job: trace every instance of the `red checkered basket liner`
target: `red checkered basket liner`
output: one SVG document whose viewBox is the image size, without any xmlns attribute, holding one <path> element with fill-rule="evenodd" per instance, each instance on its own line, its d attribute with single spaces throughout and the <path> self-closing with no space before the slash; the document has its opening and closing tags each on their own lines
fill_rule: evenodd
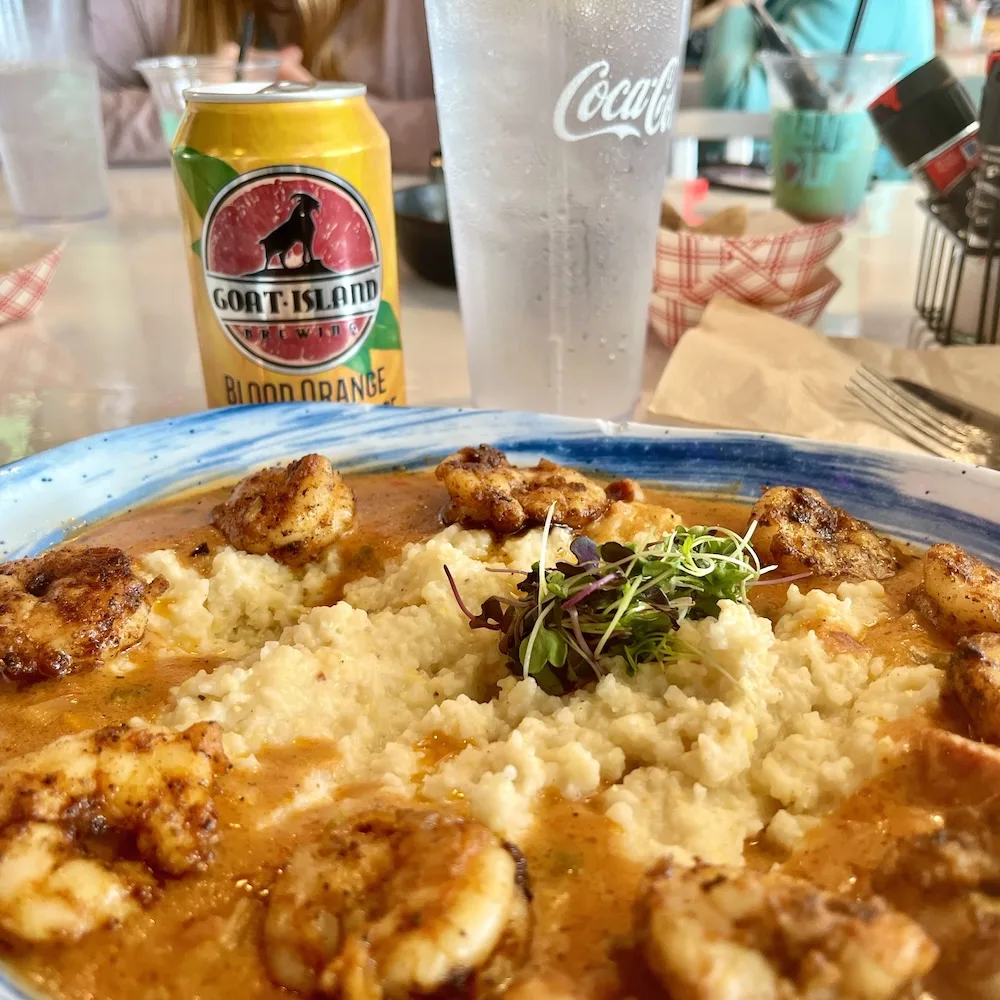
<svg viewBox="0 0 1000 1000">
<path fill-rule="evenodd" d="M 20 241 L 12 245 L 0 244 L 0 324 L 27 318 L 37 310 L 48 288 L 52 276 L 63 252 L 63 245 L 44 244 L 31 241 Z"/>
<path fill-rule="evenodd" d="M 658 292 L 651 294 L 649 309 L 649 327 L 666 346 L 672 349 L 685 331 L 697 325 L 707 305 L 684 298 L 674 298 Z M 819 318 L 841 286 L 839 279 L 827 268 L 814 277 L 814 286 L 799 298 L 767 306 L 768 312 L 811 327 Z"/>
<path fill-rule="evenodd" d="M 763 279 L 768 279 L 783 292 L 786 299 L 798 297 L 810 286 L 842 238 L 839 222 L 832 221 L 816 225 L 797 226 L 782 232 L 733 238 L 686 232 L 660 231 L 658 238 L 655 283 L 656 291 L 677 297 L 682 295 L 707 302 L 711 295 L 723 289 L 714 285 L 721 271 L 727 272 L 728 292 L 743 301 L 750 301 L 733 282 L 735 275 L 744 275 L 756 289 Z M 732 270 L 733 264 L 743 264 L 742 269 Z M 773 291 L 768 297 L 778 298 Z"/>
<path fill-rule="evenodd" d="M 689 293 L 681 293 L 682 299 L 706 306 L 714 295 L 723 294 L 749 304 L 764 306 L 780 304 L 789 301 L 790 294 L 770 275 L 757 267 L 742 260 L 735 259 L 730 261 Z M 662 286 L 657 285 L 657 290 L 662 290 Z"/>
</svg>

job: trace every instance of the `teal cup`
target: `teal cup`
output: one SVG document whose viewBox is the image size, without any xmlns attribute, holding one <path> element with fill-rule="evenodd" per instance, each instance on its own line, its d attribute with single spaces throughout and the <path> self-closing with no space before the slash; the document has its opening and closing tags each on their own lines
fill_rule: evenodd
<svg viewBox="0 0 1000 1000">
<path fill-rule="evenodd" d="M 876 131 L 866 111 L 840 113 L 788 109 L 774 112 L 772 137 L 772 164 L 774 175 L 774 198 L 777 206 L 802 222 L 818 222 L 833 219 L 851 219 L 859 213 L 871 178 L 879 142 Z"/>
<path fill-rule="evenodd" d="M 852 55 L 820 54 L 799 59 L 775 53 L 760 54 L 768 79 L 773 112 L 772 145 L 775 205 L 802 222 L 811 223 L 833 220 L 850 220 L 860 212 L 874 169 L 880 140 L 867 112 L 868 103 L 891 84 L 902 63 L 902 55 L 884 53 Z M 821 111 L 796 107 L 795 96 L 801 85 L 803 62 L 807 73 L 827 97 L 828 109 Z"/>
</svg>

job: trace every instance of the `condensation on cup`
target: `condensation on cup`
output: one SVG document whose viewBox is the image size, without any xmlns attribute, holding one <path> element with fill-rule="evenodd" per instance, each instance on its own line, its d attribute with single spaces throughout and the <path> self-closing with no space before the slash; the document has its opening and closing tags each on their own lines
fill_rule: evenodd
<svg viewBox="0 0 1000 1000">
<path fill-rule="evenodd" d="M 660 203 L 668 160 L 668 141 L 681 71 L 680 56 L 688 20 L 687 0 L 426 0 L 450 214 L 475 405 L 617 419 L 631 415 L 639 395 Z"/>
<path fill-rule="evenodd" d="M 98 70 L 93 57 L 88 0 L 0 0 L 0 157 L 12 209 L 19 220 L 27 223 L 95 218 L 106 214 L 110 205 Z"/>
</svg>

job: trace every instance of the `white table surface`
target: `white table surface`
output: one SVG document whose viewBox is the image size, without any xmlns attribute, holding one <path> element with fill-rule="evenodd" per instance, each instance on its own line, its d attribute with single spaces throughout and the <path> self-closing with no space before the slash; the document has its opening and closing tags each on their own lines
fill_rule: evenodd
<svg viewBox="0 0 1000 1000">
<path fill-rule="evenodd" d="M 37 235 L 67 239 L 66 251 L 39 312 L 31 320 L 0 326 L 0 463 L 88 434 L 201 409 L 205 404 L 189 286 L 172 180 L 168 168 L 114 170 L 112 174 L 113 208 L 108 219 L 33 232 Z M 830 263 L 845 284 L 823 319 L 831 331 L 907 343 L 914 320 L 913 300 L 921 220 L 915 206 L 919 193 L 915 185 L 882 185 L 871 194 L 862 219 L 852 228 Z M 468 404 L 469 386 L 457 294 L 418 279 L 402 266 L 402 322 L 409 401 L 415 405 Z M 648 342 L 640 417 L 669 355 L 661 344 Z M 15 228 L 0 194 L 0 234 Z M 713 194 L 708 206 L 748 200 L 748 196 Z"/>
</svg>

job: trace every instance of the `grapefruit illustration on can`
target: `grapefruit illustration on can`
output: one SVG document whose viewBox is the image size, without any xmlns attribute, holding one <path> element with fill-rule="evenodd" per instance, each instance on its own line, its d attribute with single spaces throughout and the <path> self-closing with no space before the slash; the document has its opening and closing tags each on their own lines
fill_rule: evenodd
<svg viewBox="0 0 1000 1000">
<path fill-rule="evenodd" d="M 398 315 L 398 288 L 388 140 L 363 98 L 363 86 L 347 84 L 288 85 L 222 84 L 188 91 L 188 108 L 174 143 L 173 158 L 189 244 L 195 307 L 209 405 L 288 401 L 405 403 Z"/>
</svg>

